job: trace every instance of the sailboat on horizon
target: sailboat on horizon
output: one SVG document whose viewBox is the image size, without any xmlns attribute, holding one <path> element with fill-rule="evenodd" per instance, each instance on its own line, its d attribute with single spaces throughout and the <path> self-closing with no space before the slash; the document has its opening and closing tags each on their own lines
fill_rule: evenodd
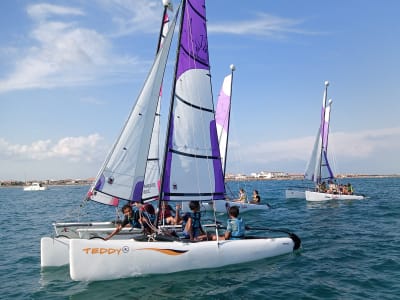
<svg viewBox="0 0 400 300">
<path fill-rule="evenodd" d="M 328 158 L 328 144 L 330 120 L 332 103 L 331 99 L 327 100 L 327 94 L 329 82 L 325 80 L 325 85 L 321 115 L 321 121 L 315 141 L 311 156 L 306 168 L 304 178 L 314 183 L 315 186 L 313 190 L 293 190 L 289 189 L 285 191 L 286 198 L 304 198 L 308 201 L 322 201 L 335 199 L 340 200 L 354 200 L 365 199 L 364 195 L 357 195 L 353 193 L 352 186 L 349 184 L 345 186 L 340 184 L 338 184 L 331 167 Z"/>
</svg>

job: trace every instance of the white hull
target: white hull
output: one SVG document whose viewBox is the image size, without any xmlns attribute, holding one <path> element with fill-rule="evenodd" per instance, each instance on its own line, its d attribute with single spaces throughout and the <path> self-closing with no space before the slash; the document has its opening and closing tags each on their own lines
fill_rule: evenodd
<svg viewBox="0 0 400 300">
<path fill-rule="evenodd" d="M 53 224 L 56 232 L 56 237 L 41 237 L 41 267 L 56 267 L 69 264 L 69 249 L 70 239 L 74 238 L 81 239 L 101 239 L 105 237 L 115 230 L 115 225 L 111 222 L 93 222 L 89 223 L 57 223 Z M 127 239 L 132 238 L 132 235 L 141 233 L 141 229 L 123 228 L 116 238 L 121 239 Z"/>
<path fill-rule="evenodd" d="M 305 199 L 305 191 L 295 190 L 287 190 L 286 189 L 285 194 L 286 199 Z"/>
<path fill-rule="evenodd" d="M 47 187 L 45 186 L 43 186 L 38 183 L 33 183 L 33 184 L 29 186 L 26 186 L 22 189 L 25 191 L 42 191 L 47 190 Z"/>
<path fill-rule="evenodd" d="M 268 238 L 253 239 L 197 242 L 193 243 L 177 241 L 169 242 L 140 242 L 132 240 L 111 240 L 107 241 L 74 239 L 70 240 L 70 249 L 69 253 L 70 263 L 70 275 L 73 280 L 80 281 L 87 281 L 108 280 L 138 276 L 146 274 L 155 274 L 172 273 L 187 270 L 213 268 L 234 264 L 248 262 L 289 253 L 294 250 L 294 241 L 288 237 Z"/>
<path fill-rule="evenodd" d="M 57 238 L 45 237 L 41 237 L 41 267 L 57 267 L 69 264 L 69 249 L 70 239 L 63 237 Z"/>
<path fill-rule="evenodd" d="M 318 201 L 337 200 L 361 200 L 365 198 L 364 196 L 360 195 L 353 195 L 335 194 L 323 193 L 317 192 L 307 191 L 305 192 L 306 200 L 309 201 Z"/>
</svg>

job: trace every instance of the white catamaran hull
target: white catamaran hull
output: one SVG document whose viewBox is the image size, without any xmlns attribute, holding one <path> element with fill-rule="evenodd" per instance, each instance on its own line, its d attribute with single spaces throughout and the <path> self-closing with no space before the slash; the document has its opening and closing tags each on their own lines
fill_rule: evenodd
<svg viewBox="0 0 400 300">
<path fill-rule="evenodd" d="M 305 199 L 305 191 L 295 190 L 287 190 L 286 189 L 285 194 L 286 199 Z"/>
<path fill-rule="evenodd" d="M 70 239 L 63 237 L 57 238 L 45 237 L 41 237 L 41 267 L 57 267 L 69 264 L 69 249 Z"/>
<path fill-rule="evenodd" d="M 115 230 L 115 226 L 110 222 L 96 222 L 92 223 L 55 223 L 56 232 L 60 235 L 56 237 L 41 237 L 41 267 L 57 267 L 69 264 L 69 247 L 71 238 L 86 239 L 102 239 Z M 140 234 L 142 230 L 140 229 L 123 228 L 116 238 L 121 239 L 128 239 L 132 238 L 132 234 Z M 65 227 L 62 232 L 58 226 L 61 224 L 69 225 L 69 227 Z M 93 224 L 90 227 L 89 224 Z M 64 229 L 68 228 L 68 230 Z"/>
<path fill-rule="evenodd" d="M 337 200 L 361 200 L 365 198 L 364 196 L 360 195 L 353 195 L 335 194 L 323 193 L 317 192 L 307 191 L 305 192 L 306 200 L 309 201 L 318 201 Z"/>
<path fill-rule="evenodd" d="M 197 242 L 193 243 L 176 241 L 172 242 L 140 242 L 132 240 L 111 240 L 107 241 L 74 239 L 70 239 L 70 275 L 73 280 L 80 281 L 87 281 L 108 280 L 138 276 L 146 274 L 155 274 L 170 273 L 188 270 L 220 267 L 227 265 L 248 262 L 289 253 L 294 250 L 294 241 L 288 237 L 279 238 L 267 238 L 253 239 Z"/>
</svg>

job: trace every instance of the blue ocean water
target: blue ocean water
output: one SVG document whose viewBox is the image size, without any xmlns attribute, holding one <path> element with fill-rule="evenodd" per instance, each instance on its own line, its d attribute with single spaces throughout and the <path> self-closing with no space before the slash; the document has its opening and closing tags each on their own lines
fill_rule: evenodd
<svg viewBox="0 0 400 300">
<path fill-rule="evenodd" d="M 295 253 L 274 258 L 216 269 L 189 271 L 165 275 L 155 275 L 101 282 L 75 282 L 70 279 L 68 267 L 40 269 L 40 237 L 52 235 L 53 231 L 51 223 L 55 221 L 75 221 L 79 210 L 85 212 L 79 220 L 112 220 L 115 215 L 115 209 L 93 203 L 80 207 L 88 186 L 73 186 L 53 187 L 43 192 L 25 192 L 20 188 L 0 188 L 0 221 L 2 225 L 0 255 L 0 271 L 1 299 L 150 299 L 158 298 L 171 299 L 355 299 L 397 299 L 400 294 L 400 178 L 382 178 L 378 179 L 349 179 L 359 193 L 367 194 L 368 199 L 353 201 L 333 201 L 309 204 L 304 200 L 286 200 L 283 193 L 286 188 L 301 185 L 302 181 L 275 181 L 229 182 L 230 189 L 236 191 L 243 186 L 249 195 L 253 189 L 258 189 L 262 198 L 273 206 L 272 210 L 264 212 L 250 212 L 242 215 L 248 225 L 290 229 L 302 238 L 302 249 Z M 227 216 L 222 215 L 218 218 L 224 222 Z"/>
</svg>

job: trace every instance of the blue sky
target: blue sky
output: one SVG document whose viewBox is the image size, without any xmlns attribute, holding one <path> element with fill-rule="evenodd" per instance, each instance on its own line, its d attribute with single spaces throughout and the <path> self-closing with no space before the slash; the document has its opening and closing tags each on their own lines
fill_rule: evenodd
<svg viewBox="0 0 400 300">
<path fill-rule="evenodd" d="M 264 0 L 242 1 L 214 0 L 207 2 L 210 60 L 215 101 L 230 64 L 235 64 L 230 140 L 227 167 L 227 173 L 245 173 L 265 171 L 304 172 L 318 127 L 325 79 L 330 81 L 329 96 L 333 100 L 330 142 L 331 163 L 337 173 L 387 174 L 400 173 L 400 87 L 399 82 L 400 54 L 400 2 L 395 0 L 303 1 L 268 1 Z M 93 0 L 43 1 L 7 0 L 0 3 L 0 180 L 86 178 L 95 176 L 105 156 L 124 123 L 142 85 L 154 56 L 162 11 L 161 0 Z M 170 79 L 166 78 L 165 89 L 170 90 Z M 172 74 L 172 62 L 166 72 Z"/>
</svg>

